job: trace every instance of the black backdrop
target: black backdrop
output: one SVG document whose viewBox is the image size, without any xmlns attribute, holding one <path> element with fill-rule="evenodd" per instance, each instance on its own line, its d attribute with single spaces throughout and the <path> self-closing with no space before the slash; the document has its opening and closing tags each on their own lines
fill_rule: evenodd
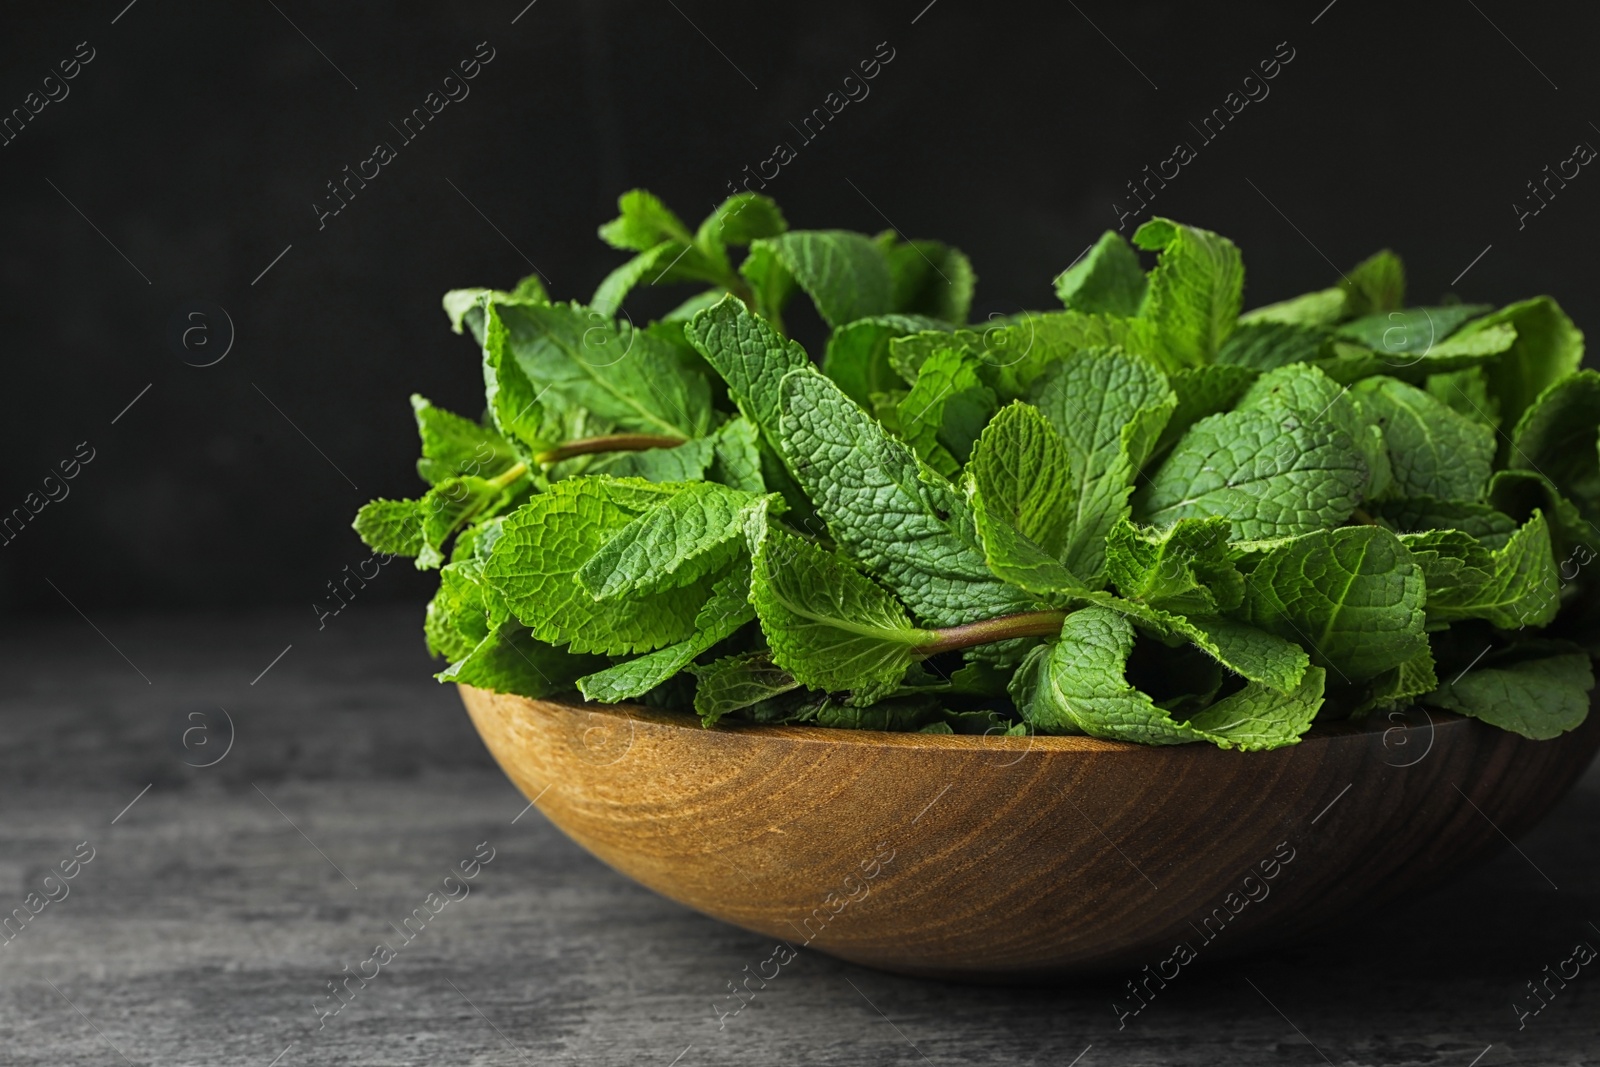
<svg viewBox="0 0 1600 1067">
<path fill-rule="evenodd" d="M 1351 0 L 1207 5 L 1097 0 L 1046 6 L 956 0 L 752 5 L 710 0 L 552 0 L 416 5 L 96 0 L 25 19 L 8 9 L 0 42 L 0 109 L 23 108 L 0 146 L 6 451 L 0 470 L 0 510 L 16 508 L 86 441 L 94 459 L 0 553 L 0 600 L 14 615 L 95 607 L 134 609 L 312 600 L 341 567 L 365 556 L 348 522 L 362 500 L 417 492 L 409 392 L 476 414 L 482 395 L 474 345 L 449 333 L 438 300 L 449 287 L 510 284 L 536 264 L 559 298 L 584 298 L 620 256 L 593 237 L 621 190 L 646 184 L 693 221 L 784 140 L 799 151 L 768 187 L 796 227 L 895 228 L 962 246 L 980 273 L 976 314 L 1051 305 L 1049 279 L 1135 201 L 1125 188 L 1187 140 L 1196 155 L 1145 209 L 1225 232 L 1245 250 L 1248 306 L 1316 287 L 1383 244 L 1406 256 L 1414 298 L 1435 299 L 1471 264 L 1456 291 L 1494 302 L 1548 291 L 1585 327 L 1600 321 L 1592 264 L 1600 179 L 1581 172 L 1538 214 L 1519 219 L 1513 205 L 1581 140 L 1600 145 L 1594 14 L 1491 0 L 1404 4 Z M 895 57 L 813 142 L 802 144 L 792 127 L 884 41 Z M 390 128 L 478 51 L 493 58 L 410 144 Z M 317 219 L 330 182 L 384 140 L 397 155 L 337 216 Z M 364 596 L 422 599 L 429 581 L 397 565 Z M 1255 96 L 1209 144 L 1191 125 L 1248 88 Z M 1264 87 L 1243 79 L 1276 53 L 1293 56 Z M 187 350 L 172 343 L 173 320 L 201 326 Z"/>
</svg>

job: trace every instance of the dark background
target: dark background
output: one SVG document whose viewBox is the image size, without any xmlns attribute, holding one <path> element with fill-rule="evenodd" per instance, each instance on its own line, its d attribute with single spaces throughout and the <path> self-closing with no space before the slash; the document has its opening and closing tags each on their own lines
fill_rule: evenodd
<svg viewBox="0 0 1600 1067">
<path fill-rule="evenodd" d="M 726 193 L 727 182 L 789 140 L 800 154 L 769 186 L 794 227 L 896 228 L 963 247 L 981 276 L 974 316 L 1053 304 L 1049 281 L 1130 203 L 1123 186 L 1186 139 L 1200 152 L 1149 208 L 1230 235 L 1246 254 L 1248 307 L 1331 283 L 1341 269 L 1386 244 L 1405 255 L 1414 299 L 1433 300 L 1490 244 L 1456 289 L 1465 299 L 1499 302 L 1548 291 L 1585 327 L 1600 319 L 1592 268 L 1600 179 L 1582 174 L 1519 232 L 1512 201 L 1583 139 L 1598 144 L 1594 14 L 1493 0 L 1403 5 L 1357 0 L 1197 5 L 1089 0 L 1057 7 L 958 0 L 750 5 L 706 0 L 539 0 L 513 23 L 526 0 L 444 5 L 311 5 L 302 0 L 213 5 L 162 0 L 102 0 L 41 16 L 6 15 L 0 46 L 0 110 L 10 111 L 85 40 L 96 56 L 0 155 L 0 304 L 6 347 L 6 459 L 0 466 L 0 512 L 10 511 L 85 440 L 96 458 L 0 555 L 0 604 L 15 614 L 83 610 L 311 603 L 341 568 L 366 556 L 348 521 L 368 497 L 417 495 L 411 391 L 472 415 L 483 399 L 475 345 L 450 334 L 438 298 L 454 286 L 508 286 L 536 264 L 557 297 L 583 299 L 621 257 L 593 236 L 623 189 L 648 185 L 693 224 Z M 496 57 L 411 145 L 401 145 L 387 123 L 397 122 L 484 40 Z M 225 307 L 237 337 L 215 366 L 169 343 L 169 322 L 194 299 Z M 812 144 L 801 145 L 790 128 L 886 40 L 896 57 Z M 1191 127 L 1286 40 L 1295 58 L 1213 143 L 1202 146 Z M 311 204 L 383 139 L 399 156 L 320 232 Z M 396 564 L 363 597 L 422 600 L 432 579 Z M 664 307 L 645 298 L 629 305 L 641 317 Z"/>
</svg>

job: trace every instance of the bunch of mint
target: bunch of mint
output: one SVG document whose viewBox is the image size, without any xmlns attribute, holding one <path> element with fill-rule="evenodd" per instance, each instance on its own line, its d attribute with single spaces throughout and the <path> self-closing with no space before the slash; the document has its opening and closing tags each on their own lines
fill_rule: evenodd
<svg viewBox="0 0 1600 1067">
<path fill-rule="evenodd" d="M 964 254 L 939 242 L 838 231 L 792 231 L 769 198 L 737 194 L 692 232 L 652 194 L 634 190 L 599 235 L 632 255 L 584 303 L 554 303 L 535 276 L 511 290 L 453 290 L 443 302 L 457 333 L 465 326 L 480 343 L 488 411 L 476 422 L 413 397 L 428 491 L 418 499 L 368 503 L 354 525 L 368 545 L 441 570 L 424 628 L 431 651 L 451 661 L 439 678 L 510 693 L 694 709 L 708 726 L 721 719 L 926 732 L 1074 733 L 1155 744 L 1203 741 L 1250 750 L 1293 744 L 1314 722 L 1424 704 L 1476 717 L 1532 738 L 1556 737 L 1587 715 L 1596 625 L 1593 558 L 1600 512 L 1600 373 L 1581 370 L 1582 335 L 1552 300 L 1405 308 L 1402 263 L 1386 250 L 1355 266 L 1336 286 L 1242 314 L 1242 258 L 1233 243 L 1211 232 L 1154 218 L 1127 241 L 1110 232 L 1054 281 L 1063 308 L 966 325 L 975 277 Z M 632 287 L 688 282 L 702 291 L 644 328 L 616 317 Z M 802 292 L 831 330 L 820 366 L 784 332 L 782 312 Z"/>
</svg>

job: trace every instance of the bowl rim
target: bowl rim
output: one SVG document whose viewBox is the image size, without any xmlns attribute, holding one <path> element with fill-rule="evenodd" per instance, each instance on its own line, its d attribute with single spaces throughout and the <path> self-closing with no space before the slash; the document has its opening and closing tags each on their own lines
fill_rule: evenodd
<svg viewBox="0 0 1600 1067">
<path fill-rule="evenodd" d="M 1473 720 L 1441 709 L 1414 705 L 1386 713 L 1375 713 L 1362 722 L 1338 721 L 1315 725 L 1294 744 L 1260 752 L 1248 752 L 1195 742 L 1173 745 L 1154 745 L 1073 735 L 1025 735 L 926 734 L 916 732 L 861 730 L 790 724 L 763 724 L 724 720 L 711 727 L 703 727 L 693 713 L 633 704 L 576 703 L 556 698 L 534 698 L 457 683 L 458 687 L 496 698 L 641 722 L 654 726 L 691 730 L 704 735 L 751 735 L 808 743 L 981 752 L 1016 751 L 1126 753 L 1177 750 L 1204 745 L 1202 751 L 1226 752 L 1243 756 L 1290 751 L 1308 742 L 1323 742 L 1357 736 L 1382 736 L 1393 730 L 1436 729 Z M 1397 724 L 1386 716 L 1421 711 L 1427 723 Z"/>
</svg>

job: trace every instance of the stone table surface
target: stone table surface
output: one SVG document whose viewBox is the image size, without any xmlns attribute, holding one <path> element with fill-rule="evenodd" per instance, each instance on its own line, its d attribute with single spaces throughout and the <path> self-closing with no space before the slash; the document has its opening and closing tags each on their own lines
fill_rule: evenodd
<svg viewBox="0 0 1600 1067">
<path fill-rule="evenodd" d="M 1111 1007 L 1120 978 L 1042 989 L 966 986 L 892 977 L 805 951 L 737 1014 L 718 1020 L 730 983 L 771 953 L 768 940 L 703 917 L 627 881 L 569 842 L 518 794 L 487 757 L 453 691 L 432 681 L 416 611 L 354 605 L 320 631 L 300 613 L 77 618 L 6 628 L 0 646 L 7 683 L 0 701 L 0 909 L 31 916 L 0 948 L 0 1065 L 592 1064 L 697 1067 L 702 1064 L 1413 1065 L 1600 1064 L 1600 990 L 1591 965 L 1520 1026 L 1514 1003 L 1532 1004 L 1524 985 L 1586 941 L 1600 948 L 1600 767 L 1537 829 L 1482 868 L 1427 898 L 1408 901 L 1280 953 L 1191 968 L 1121 1031 Z M 408 943 L 393 930 L 476 851 L 488 862 Z M 399 949 L 335 1016 L 328 984 L 369 959 L 378 941 Z M 44 882 L 65 861 L 75 878 Z"/>
</svg>

